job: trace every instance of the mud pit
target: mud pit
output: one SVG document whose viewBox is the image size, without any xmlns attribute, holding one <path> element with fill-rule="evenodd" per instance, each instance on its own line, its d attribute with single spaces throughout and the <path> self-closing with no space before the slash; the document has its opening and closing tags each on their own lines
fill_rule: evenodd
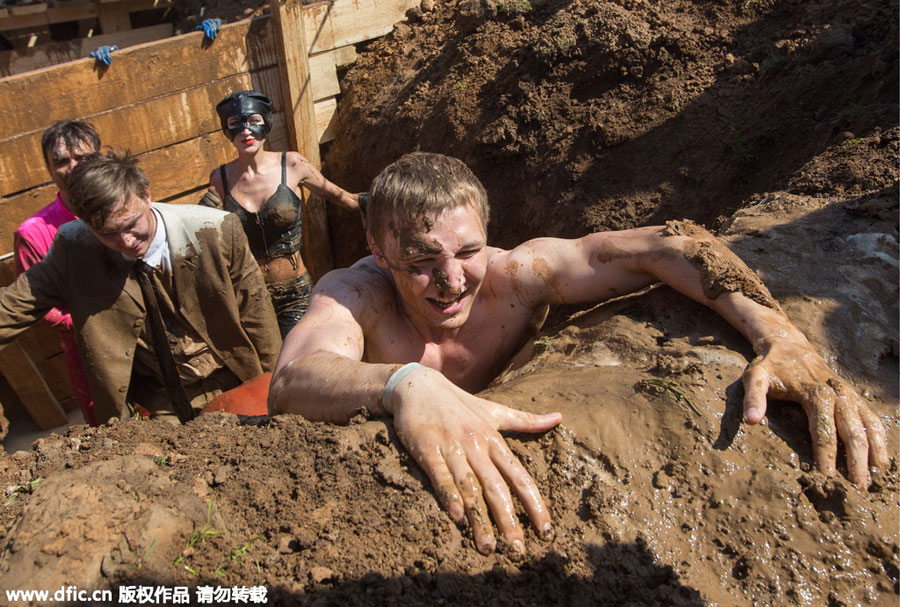
<svg viewBox="0 0 900 607">
<path fill-rule="evenodd" d="M 544 544 L 528 529 L 529 558 L 515 563 L 502 553 L 484 557 L 438 507 L 427 482 L 398 445 L 389 424 L 365 420 L 340 428 L 284 416 L 258 427 L 226 415 L 207 416 L 178 428 L 154 422 L 127 422 L 40 440 L 31 451 L 2 456 L 0 474 L 5 486 L 18 487 L 0 513 L 0 588 L 112 587 L 125 583 L 267 586 L 271 604 L 897 605 L 898 590 L 898 461 L 862 495 L 846 481 L 842 450 L 838 476 L 827 480 L 813 470 L 805 414 L 794 404 L 771 402 L 767 426 L 745 427 L 740 420 L 740 376 L 752 353 L 747 343 L 712 313 L 663 287 L 586 310 L 555 310 L 533 349 L 484 392 L 488 397 L 526 410 L 563 410 L 564 425 L 540 437 L 510 437 L 509 443 L 538 482 L 554 516 L 557 538 Z M 358 191 L 388 162 L 417 147 L 462 157 L 484 181 L 493 204 L 491 242 L 507 246 L 540 234 L 564 236 L 689 218 L 713 228 L 760 275 L 781 306 L 885 422 L 891 454 L 898 449 L 898 371 L 897 8 L 885 2 L 489 2 L 441 3 L 370 47 L 346 77 L 339 133 L 325 157 L 329 178 Z M 345 263 L 361 253 L 357 220 L 336 215 L 335 236 Z"/>
</svg>

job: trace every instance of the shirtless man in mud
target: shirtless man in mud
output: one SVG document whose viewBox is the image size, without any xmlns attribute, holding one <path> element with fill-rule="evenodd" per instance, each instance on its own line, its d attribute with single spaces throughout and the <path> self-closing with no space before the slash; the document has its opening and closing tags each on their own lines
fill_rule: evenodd
<svg viewBox="0 0 900 607">
<path fill-rule="evenodd" d="M 689 222 L 594 234 L 573 240 L 539 238 L 507 251 L 486 245 L 488 204 L 483 186 L 462 162 L 438 154 L 412 153 L 386 168 L 373 182 L 367 207 L 367 238 L 372 254 L 349 268 L 328 273 L 316 286 L 307 315 L 286 338 L 270 387 L 269 412 L 301 414 L 310 419 L 344 423 L 361 410 L 380 416 L 392 416 L 399 437 L 428 475 L 442 504 L 460 525 L 467 517 L 479 552 L 490 553 L 496 546 L 489 511 L 513 557 L 524 555 L 524 534 L 516 516 L 509 486 L 519 498 L 542 539 L 554 535 L 550 517 L 533 479 L 510 451 L 498 431 L 541 432 L 561 423 L 560 413 L 539 415 L 518 411 L 472 395 L 485 387 L 532 334 L 533 318 L 551 304 L 595 303 L 630 293 L 661 281 L 719 313 L 752 343 L 757 356 L 744 372 L 744 420 L 755 425 L 765 416 L 767 396 L 799 402 L 807 412 L 817 467 L 827 475 L 834 474 L 838 435 L 846 446 L 849 478 L 864 491 L 869 483 L 869 466 L 884 468 L 888 461 L 883 425 L 852 388 L 832 371 L 788 318 L 757 276 L 707 231 Z"/>
</svg>

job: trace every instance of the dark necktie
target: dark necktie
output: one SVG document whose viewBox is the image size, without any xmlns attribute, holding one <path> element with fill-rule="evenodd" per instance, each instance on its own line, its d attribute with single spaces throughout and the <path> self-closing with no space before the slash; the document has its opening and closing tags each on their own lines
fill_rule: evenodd
<svg viewBox="0 0 900 607">
<path fill-rule="evenodd" d="M 172 399 L 176 414 L 183 424 L 195 416 L 177 371 L 175 360 L 169 345 L 165 326 L 159 306 L 160 297 L 154 280 L 152 276 L 152 268 L 142 260 L 138 259 L 133 266 L 133 273 L 140 285 L 147 311 L 151 341 L 167 388 Z"/>
</svg>

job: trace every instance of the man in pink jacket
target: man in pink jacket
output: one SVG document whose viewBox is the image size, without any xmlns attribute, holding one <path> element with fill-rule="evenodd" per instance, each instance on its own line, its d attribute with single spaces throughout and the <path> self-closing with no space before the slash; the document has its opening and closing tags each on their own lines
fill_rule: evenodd
<svg viewBox="0 0 900 607">
<path fill-rule="evenodd" d="M 58 122 L 46 130 L 42 137 L 42 149 L 48 172 L 58 189 L 58 194 L 54 201 L 23 222 L 14 235 L 14 242 L 17 276 L 39 261 L 46 255 L 60 226 L 77 219 L 70 209 L 66 179 L 70 172 L 84 156 L 100 151 L 100 137 L 90 123 L 66 120 Z M 54 308 L 43 317 L 46 323 L 60 331 L 62 348 L 65 352 L 69 374 L 76 398 L 86 422 L 97 426 L 93 408 L 93 404 L 82 362 L 73 332 L 71 315 L 64 309 Z"/>
</svg>

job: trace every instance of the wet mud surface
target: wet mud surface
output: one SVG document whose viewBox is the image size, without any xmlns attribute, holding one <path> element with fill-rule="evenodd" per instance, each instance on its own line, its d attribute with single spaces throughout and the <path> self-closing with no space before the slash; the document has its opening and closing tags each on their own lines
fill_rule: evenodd
<svg viewBox="0 0 900 607">
<path fill-rule="evenodd" d="M 758 274 L 783 309 L 885 423 L 892 462 L 863 494 L 846 481 L 843 449 L 833 479 L 815 472 L 806 416 L 798 405 L 771 401 L 766 425 L 742 424 L 740 376 L 753 354 L 748 343 L 713 313 L 662 286 L 589 309 L 552 308 L 547 326 L 483 394 L 500 402 L 531 411 L 563 411 L 563 425 L 539 437 L 509 436 L 510 446 L 534 477 L 553 515 L 556 538 L 542 542 L 518 510 L 526 531 L 527 557 L 514 561 L 503 550 L 485 557 L 439 507 L 426 478 L 400 447 L 389 423 L 359 419 L 347 426 L 317 425 L 289 415 L 262 421 L 220 414 L 202 416 L 183 427 L 135 420 L 96 428 L 77 427 L 0 459 L 0 588 L 110 587 L 125 583 L 267 586 L 272 605 L 846 605 L 897 605 L 900 548 L 898 369 L 897 8 L 888 2 L 518 2 L 498 4 L 469 0 L 435 4 L 365 50 L 343 81 L 340 127 L 325 156 L 326 176 L 352 191 L 364 190 L 374 175 L 401 154 L 417 148 L 457 155 L 484 181 L 493 205 L 489 242 L 504 247 L 538 235 L 575 236 L 594 230 L 693 220 L 711 229 Z M 337 255 L 346 264 L 363 252 L 358 218 L 332 214 Z"/>
<path fill-rule="evenodd" d="M 147 421 L 128 421 L 93 429 L 78 427 L 0 460 L 0 479 L 11 490 L 0 514 L 0 587 L 15 588 L 36 584 L 114 587 L 118 584 L 264 585 L 272 604 L 441 604 L 826 605 L 895 605 L 898 597 L 898 461 L 875 479 L 866 496 L 844 480 L 845 466 L 830 480 L 814 471 L 805 415 L 797 404 L 771 402 L 767 425 L 742 425 L 740 376 L 753 353 L 740 335 L 709 311 L 662 286 L 648 292 L 571 314 L 535 338 L 532 351 L 500 376 L 482 395 L 530 411 L 562 410 L 563 425 L 539 437 L 511 436 L 510 446 L 536 480 L 554 518 L 555 539 L 541 541 L 519 508 L 528 546 L 526 559 L 512 559 L 503 549 L 489 557 L 478 554 L 467 529 L 458 529 L 441 509 L 422 473 L 401 449 L 389 423 L 359 419 L 347 426 L 315 424 L 294 416 L 279 416 L 260 426 L 258 419 L 211 413 L 181 427 Z M 722 238 L 758 268 L 784 306 L 828 359 L 850 379 L 888 428 L 889 452 L 897 453 L 896 310 L 896 269 L 896 197 L 875 194 L 847 204 L 815 201 L 785 194 L 737 213 Z M 855 267 L 856 289 L 840 288 L 840 271 Z M 790 264 L 766 265 L 792 251 Z M 836 248 L 834 238 L 856 244 Z M 797 273 L 810 279 L 798 289 Z"/>
</svg>

